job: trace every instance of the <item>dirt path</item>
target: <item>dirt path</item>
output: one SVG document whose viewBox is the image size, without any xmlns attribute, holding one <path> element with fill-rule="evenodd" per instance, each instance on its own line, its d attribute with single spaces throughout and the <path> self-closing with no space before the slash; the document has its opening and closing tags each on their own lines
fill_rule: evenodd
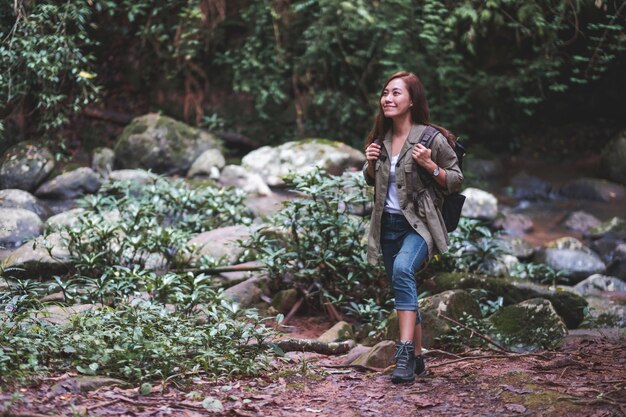
<svg viewBox="0 0 626 417">
<path fill-rule="evenodd" d="M 218 381 L 196 378 L 185 387 L 172 384 L 154 387 L 150 395 L 140 395 L 136 388 L 105 387 L 86 393 L 51 394 L 53 385 L 72 376 L 63 375 L 20 390 L 23 398 L 15 403 L 4 415 L 19 416 L 200 416 L 209 415 L 232 416 L 539 416 L 626 416 L 626 343 L 617 339 L 602 337 L 573 337 L 559 351 L 530 355 L 515 355 L 506 357 L 490 351 L 473 351 L 465 353 L 458 359 L 439 353 L 431 355 L 426 363 L 432 374 L 408 385 L 394 386 L 389 381 L 389 373 L 372 372 L 350 368 L 329 367 L 341 363 L 343 358 L 304 353 L 288 354 L 288 362 L 278 364 L 275 370 L 261 377 Z M 207 396 L 218 399 L 225 411 L 210 413 L 202 404 Z M 0 408 L 11 397 L 12 391 L 7 389 L 0 396 Z M 307 326 L 309 333 L 316 333 L 315 324 L 309 322 Z"/>
</svg>

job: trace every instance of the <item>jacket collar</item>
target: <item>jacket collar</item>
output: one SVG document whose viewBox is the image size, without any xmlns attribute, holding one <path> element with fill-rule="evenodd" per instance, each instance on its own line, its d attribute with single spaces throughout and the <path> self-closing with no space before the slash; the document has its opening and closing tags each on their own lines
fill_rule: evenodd
<svg viewBox="0 0 626 417">
<path fill-rule="evenodd" d="M 421 125 L 413 124 L 411 128 L 407 138 L 400 152 L 398 160 L 399 162 L 409 150 L 412 149 L 414 145 L 418 143 L 420 138 L 426 127 L 425 125 Z M 383 143 L 388 154 L 390 158 L 392 154 L 391 149 L 391 141 L 392 133 L 391 128 L 386 134 Z"/>
</svg>

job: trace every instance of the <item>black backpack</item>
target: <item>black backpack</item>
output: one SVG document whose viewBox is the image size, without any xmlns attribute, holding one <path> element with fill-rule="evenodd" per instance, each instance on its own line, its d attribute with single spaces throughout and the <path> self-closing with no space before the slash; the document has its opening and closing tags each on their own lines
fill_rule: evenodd
<svg viewBox="0 0 626 417">
<path fill-rule="evenodd" d="M 448 232 L 452 232 L 457 228 L 461 215 L 462 208 L 466 197 L 456 192 L 449 195 L 444 196 L 443 203 L 441 210 L 442 216 Z M 434 137 L 441 132 L 432 126 L 427 126 L 419 139 L 419 143 L 430 149 Z M 428 187 L 434 184 L 434 180 L 422 167 L 418 165 L 418 169 L 413 171 L 414 178 L 412 180 L 415 185 L 417 181 L 416 175 L 420 175 L 423 185 Z M 460 143 L 456 142 L 454 147 L 450 145 L 453 149 L 457 157 L 459 168 L 462 168 L 462 164 L 465 153 L 465 149 Z M 416 204 L 417 197 L 417 193 L 414 189 L 413 194 L 413 200 Z"/>
</svg>

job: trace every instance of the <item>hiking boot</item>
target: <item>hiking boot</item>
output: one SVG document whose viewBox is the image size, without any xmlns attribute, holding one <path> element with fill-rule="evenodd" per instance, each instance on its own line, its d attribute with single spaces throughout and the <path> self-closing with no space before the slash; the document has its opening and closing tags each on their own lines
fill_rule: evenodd
<svg viewBox="0 0 626 417">
<path fill-rule="evenodd" d="M 391 378 L 392 383 L 405 383 L 414 381 L 415 377 L 415 349 L 413 343 L 404 341 L 406 342 L 400 342 L 396 344 L 397 349 L 394 356 L 396 360 L 396 367 L 393 372 Z"/>
<path fill-rule="evenodd" d="M 415 375 L 420 376 L 424 376 L 428 374 L 428 372 L 425 367 L 424 361 L 424 357 L 421 355 L 419 355 L 415 357 Z"/>
</svg>

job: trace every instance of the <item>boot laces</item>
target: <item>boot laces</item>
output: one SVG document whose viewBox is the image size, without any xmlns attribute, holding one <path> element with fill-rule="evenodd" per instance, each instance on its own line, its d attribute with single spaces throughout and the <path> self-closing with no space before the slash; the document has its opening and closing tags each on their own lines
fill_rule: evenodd
<svg viewBox="0 0 626 417">
<path fill-rule="evenodd" d="M 408 368 L 408 365 L 411 353 L 410 344 L 406 343 L 400 343 L 394 356 L 396 360 L 396 367 L 400 369 L 404 369 Z"/>
</svg>

